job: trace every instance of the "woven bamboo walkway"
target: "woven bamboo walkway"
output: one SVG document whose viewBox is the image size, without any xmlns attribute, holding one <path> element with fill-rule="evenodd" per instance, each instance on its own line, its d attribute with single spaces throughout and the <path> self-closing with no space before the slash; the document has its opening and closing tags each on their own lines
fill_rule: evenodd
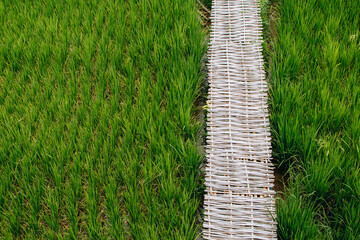
<svg viewBox="0 0 360 240">
<path fill-rule="evenodd" d="M 273 185 L 274 177 L 271 161 L 271 150 L 267 98 L 267 84 L 263 68 L 262 45 L 262 26 L 259 0 L 213 0 L 211 22 L 211 35 L 209 53 L 209 82 L 210 86 L 208 103 L 209 107 L 207 125 L 208 130 L 207 163 L 205 170 L 206 174 L 205 215 L 203 230 L 203 239 L 276 239 L 276 225 L 273 219 L 275 208 Z"/>
</svg>

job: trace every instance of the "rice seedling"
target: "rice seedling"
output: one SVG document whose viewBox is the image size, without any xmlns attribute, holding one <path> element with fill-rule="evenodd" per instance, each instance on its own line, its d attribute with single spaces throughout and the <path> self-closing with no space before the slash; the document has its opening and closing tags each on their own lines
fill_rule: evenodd
<svg viewBox="0 0 360 240">
<path fill-rule="evenodd" d="M 277 210 L 279 239 L 356 239 L 360 236 L 359 225 L 360 193 L 359 189 L 360 179 L 359 171 L 360 167 L 359 145 L 360 141 L 359 122 L 360 113 L 359 94 L 360 58 L 359 17 L 360 1 L 326 0 L 277 0 L 264 2 L 265 36 L 265 51 L 268 75 L 271 87 L 270 91 L 271 121 L 273 133 L 274 158 L 279 167 L 290 176 L 288 181 L 284 198 L 279 200 Z"/>
<path fill-rule="evenodd" d="M 118 0 L 100 1 L 91 0 L 41 1 L 0 1 L 0 105 L 0 235 L 7 239 L 17 238 L 38 239 L 195 239 L 199 232 L 199 222 L 198 209 L 201 202 L 201 177 L 198 169 L 203 157 L 197 150 L 198 133 L 202 126 L 195 114 L 199 110 L 195 103 L 201 92 L 203 77 L 201 70 L 201 60 L 206 49 L 204 42 L 205 33 L 199 21 L 196 2 L 191 0 L 153 1 Z"/>
</svg>

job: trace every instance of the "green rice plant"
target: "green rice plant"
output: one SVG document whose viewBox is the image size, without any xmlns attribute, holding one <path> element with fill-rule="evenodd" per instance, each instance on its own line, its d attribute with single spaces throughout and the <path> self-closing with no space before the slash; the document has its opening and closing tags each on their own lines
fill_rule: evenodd
<svg viewBox="0 0 360 240">
<path fill-rule="evenodd" d="M 278 229 L 280 239 L 357 239 L 360 234 L 358 226 L 359 188 L 360 178 L 358 174 L 360 168 L 359 161 L 359 120 L 360 108 L 359 104 L 360 40 L 358 35 L 360 2 L 339 0 L 323 1 L 308 0 L 304 1 L 277 0 L 264 2 L 263 13 L 266 39 L 264 51 L 267 61 L 267 69 L 270 86 L 270 103 L 271 111 L 270 118 L 272 126 L 274 157 L 278 166 L 289 175 L 284 199 L 277 201 Z"/>
<path fill-rule="evenodd" d="M 198 151 L 199 132 L 203 127 L 196 115 L 201 107 L 196 104 L 203 91 L 202 58 L 206 49 L 204 42 L 206 33 L 199 19 L 196 1 L 190 0 L 161 1 L 135 0 L 86 1 L 82 0 L 51 1 L 34 1 L 17 0 L 0 2 L 0 70 L 0 236 L 7 238 L 54 239 L 194 239 L 200 233 L 199 210 L 202 199 L 202 177 L 199 168 L 203 157 Z"/>
<path fill-rule="evenodd" d="M 322 239 L 324 238 L 319 231 L 318 227 L 314 221 L 315 204 L 307 201 L 301 196 L 297 193 L 288 193 L 287 198 L 278 200 L 277 208 L 278 208 L 277 214 L 278 230 L 279 228 L 278 235 L 279 239 Z"/>
</svg>

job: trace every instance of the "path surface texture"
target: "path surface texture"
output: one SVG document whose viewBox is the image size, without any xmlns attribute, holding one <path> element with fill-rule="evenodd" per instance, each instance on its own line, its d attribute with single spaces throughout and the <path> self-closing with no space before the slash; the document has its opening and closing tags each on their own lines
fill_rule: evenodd
<svg viewBox="0 0 360 240">
<path fill-rule="evenodd" d="M 207 149 L 205 212 L 205 219 L 203 229 L 203 239 L 276 239 L 275 206 L 273 186 L 274 176 L 271 161 L 271 149 L 267 99 L 267 84 L 263 68 L 262 45 L 262 25 L 260 11 L 260 4 L 258 0 L 214 0 L 212 7 L 212 27 L 209 54 L 209 107 L 207 125 L 208 130 Z"/>
</svg>

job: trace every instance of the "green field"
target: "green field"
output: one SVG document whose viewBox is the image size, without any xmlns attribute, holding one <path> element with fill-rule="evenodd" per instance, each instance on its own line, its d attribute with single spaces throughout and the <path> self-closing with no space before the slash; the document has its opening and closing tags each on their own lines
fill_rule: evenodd
<svg viewBox="0 0 360 240">
<path fill-rule="evenodd" d="M 200 168 L 204 157 L 198 150 L 204 127 L 200 112 L 205 93 L 203 61 L 206 47 L 208 21 L 201 22 L 200 13 L 209 14 L 200 9 L 195 0 L 70 0 L 60 1 L 2 0 L 0 7 L 0 239 L 196 239 L 201 229 L 201 207 L 203 195 L 203 178 Z M 285 189 L 277 201 L 278 239 L 360 239 L 360 0 L 261 0 L 264 20 L 264 52 L 269 83 L 269 99 L 274 161 L 284 178 Z M 211 7 L 211 0 L 202 0 L 206 6 Z"/>
<path fill-rule="evenodd" d="M 198 211 L 203 192 L 199 167 L 203 157 L 197 149 L 199 131 L 202 126 L 196 116 L 199 109 L 196 104 L 201 93 L 203 77 L 201 61 L 206 49 L 204 42 L 205 33 L 199 19 L 195 0 L 86 0 L 46 1 L 6 0 L 0 2 L 0 219 L 0 238 L 9 239 L 130 239 L 193 239 L 198 235 L 201 225 Z"/>
<path fill-rule="evenodd" d="M 287 182 L 286 194 L 277 206 L 278 234 L 280 239 L 359 239 L 360 233 L 360 13 L 360 0 L 278 0 L 269 2 L 265 19 L 266 39 L 265 50 L 270 89 L 271 123 L 273 139 L 274 156 L 279 168 L 286 174 Z"/>
</svg>

